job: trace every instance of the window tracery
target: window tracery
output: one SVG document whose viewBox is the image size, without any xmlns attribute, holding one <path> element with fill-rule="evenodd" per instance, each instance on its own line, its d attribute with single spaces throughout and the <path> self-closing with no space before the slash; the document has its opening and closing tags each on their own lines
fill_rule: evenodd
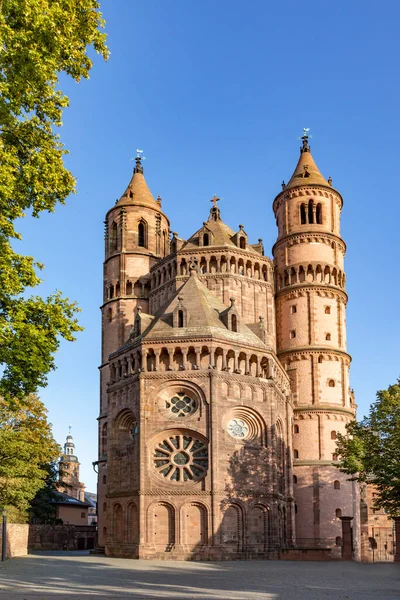
<svg viewBox="0 0 400 600">
<path fill-rule="evenodd" d="M 192 436 L 187 435 L 177 434 L 166 438 L 157 444 L 153 456 L 153 463 L 156 470 L 162 477 L 172 482 L 178 482 L 195 481 L 201 479 L 207 474 L 208 464 L 208 449 L 206 443 Z"/>
</svg>

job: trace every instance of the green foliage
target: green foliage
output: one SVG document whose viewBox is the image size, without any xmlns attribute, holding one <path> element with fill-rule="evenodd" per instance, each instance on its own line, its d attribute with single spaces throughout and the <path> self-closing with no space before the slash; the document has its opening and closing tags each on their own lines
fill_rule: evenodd
<svg viewBox="0 0 400 600">
<path fill-rule="evenodd" d="M 56 518 L 56 506 L 53 501 L 58 500 L 57 485 L 59 474 L 58 465 L 55 461 L 44 466 L 46 473 L 46 477 L 44 481 L 44 487 L 38 490 L 38 491 L 30 504 L 29 517 L 30 522 L 45 524 L 53 524 L 62 523 L 62 520 Z"/>
<path fill-rule="evenodd" d="M 39 490 L 44 487 L 49 474 L 49 464 L 55 461 L 59 456 L 61 449 L 53 438 L 51 428 L 46 416 L 47 412 L 43 404 L 33 393 L 22 401 L 15 399 L 12 409 L 6 400 L 0 399 L 0 505 L 5 507 L 9 505 L 20 511 L 27 511 L 31 501 Z"/>
<path fill-rule="evenodd" d="M 88 78 L 92 63 L 86 50 L 91 47 L 107 59 L 108 51 L 105 45 L 104 22 L 99 11 L 99 3 L 93 0 L 0 0 L 0 365 L 4 370 L 0 382 L 0 395 L 10 401 L 16 397 L 20 399 L 46 384 L 46 375 L 54 366 L 53 356 L 58 347 L 60 336 L 71 341 L 80 328 L 75 317 L 77 306 L 57 292 L 45 299 L 21 296 L 26 289 L 41 283 L 36 271 L 43 267 L 32 258 L 17 254 L 11 244 L 12 240 L 21 238 L 14 228 L 16 219 L 23 217 L 28 210 L 35 218 L 43 211 L 53 211 L 57 203 L 64 203 L 68 195 L 75 191 L 75 181 L 71 173 L 64 167 L 63 158 L 66 153 L 57 131 L 62 124 L 62 111 L 70 102 L 58 87 L 60 73 L 67 74 L 78 82 L 83 78 Z"/>
<path fill-rule="evenodd" d="M 338 434 L 337 450 L 340 460 L 339 468 L 344 472 L 351 475 L 358 481 L 367 482 L 376 486 L 377 492 L 375 504 L 377 508 L 383 508 L 392 516 L 400 516 L 400 379 L 397 384 L 391 385 L 387 390 L 377 391 L 377 398 L 370 408 L 369 415 L 359 422 L 354 421 L 348 424 L 346 437 Z"/>
</svg>

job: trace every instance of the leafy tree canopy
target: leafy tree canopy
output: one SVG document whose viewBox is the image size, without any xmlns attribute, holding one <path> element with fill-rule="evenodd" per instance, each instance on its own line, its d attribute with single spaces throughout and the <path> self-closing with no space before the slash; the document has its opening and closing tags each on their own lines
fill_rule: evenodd
<svg viewBox="0 0 400 600">
<path fill-rule="evenodd" d="M 73 175 L 64 167 L 63 156 L 67 153 L 56 130 L 62 125 L 62 113 L 69 100 L 58 87 L 60 73 L 65 73 L 78 82 L 83 78 L 88 78 L 92 63 L 87 51 L 91 47 L 107 59 L 108 53 L 105 43 L 104 22 L 99 11 L 99 2 L 91 0 L 0 0 L 0 366 L 3 371 L 0 380 L 0 394 L 5 400 L 21 399 L 46 383 L 46 376 L 54 366 L 54 354 L 58 347 L 60 336 L 71 341 L 80 328 L 76 319 L 77 306 L 57 292 L 45 299 L 35 296 L 27 298 L 24 291 L 41 283 L 36 270 L 43 267 L 31 257 L 18 254 L 13 249 L 12 240 L 21 239 L 15 228 L 15 220 L 29 213 L 36 217 L 43 211 L 53 211 L 57 203 L 64 203 L 68 195 L 76 190 Z"/>
<path fill-rule="evenodd" d="M 26 511 L 39 489 L 45 486 L 49 473 L 49 464 L 53 462 L 59 457 L 61 449 L 54 439 L 51 430 L 51 426 L 47 421 L 47 410 L 37 396 L 32 394 L 22 401 L 15 399 L 12 409 L 7 401 L 0 398 L 0 505 L 5 507 L 9 505 L 21 511 Z"/>
<path fill-rule="evenodd" d="M 346 436 L 338 434 L 337 449 L 340 461 L 339 468 L 360 482 L 367 482 L 376 486 L 377 492 L 375 503 L 376 507 L 385 509 L 392 516 L 400 516 L 400 381 L 392 385 L 387 390 L 377 391 L 377 398 L 370 408 L 369 415 L 359 422 L 355 421 L 348 424 Z"/>
</svg>

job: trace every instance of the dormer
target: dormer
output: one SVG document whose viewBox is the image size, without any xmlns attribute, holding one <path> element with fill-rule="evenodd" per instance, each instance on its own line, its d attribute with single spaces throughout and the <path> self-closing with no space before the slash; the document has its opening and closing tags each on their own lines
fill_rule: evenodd
<svg viewBox="0 0 400 600">
<path fill-rule="evenodd" d="M 179 237 L 177 232 L 173 232 L 172 234 L 172 238 L 170 244 L 170 253 L 173 254 L 180 250 L 184 242 L 184 240 L 180 238 Z"/>
<path fill-rule="evenodd" d="M 135 317 L 134 323 L 129 337 L 132 339 L 136 338 L 142 335 L 150 325 L 154 318 L 154 316 L 147 314 L 142 312 L 142 308 L 139 306 L 137 309 L 137 313 Z"/>
<path fill-rule="evenodd" d="M 239 332 L 240 322 L 240 316 L 235 306 L 235 300 L 232 296 L 230 299 L 230 307 L 228 308 L 220 314 L 220 318 L 228 330 L 235 332 Z"/>
<path fill-rule="evenodd" d="M 239 231 L 233 236 L 232 240 L 236 245 L 238 248 L 243 249 L 248 249 L 248 238 L 247 234 L 244 230 L 244 226 L 243 225 L 239 225 Z"/>
<path fill-rule="evenodd" d="M 214 237 L 212 232 L 208 226 L 207 227 L 207 222 L 203 222 L 203 227 L 199 230 L 198 234 L 199 246 L 201 247 L 205 247 L 213 245 L 213 239 Z"/>
<path fill-rule="evenodd" d="M 173 311 L 173 328 L 180 328 L 187 327 L 188 319 L 187 310 L 183 303 L 183 297 L 179 295 L 177 305 Z"/>
</svg>

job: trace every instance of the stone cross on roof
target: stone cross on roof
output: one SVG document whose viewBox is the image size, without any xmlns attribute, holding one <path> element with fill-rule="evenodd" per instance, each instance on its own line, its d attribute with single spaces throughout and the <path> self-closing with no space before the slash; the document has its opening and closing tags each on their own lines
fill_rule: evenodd
<svg viewBox="0 0 400 600">
<path fill-rule="evenodd" d="M 214 207 L 217 207 L 217 202 L 220 201 L 220 198 L 219 198 L 214 194 L 213 198 L 209 201 L 212 202 Z"/>
</svg>

